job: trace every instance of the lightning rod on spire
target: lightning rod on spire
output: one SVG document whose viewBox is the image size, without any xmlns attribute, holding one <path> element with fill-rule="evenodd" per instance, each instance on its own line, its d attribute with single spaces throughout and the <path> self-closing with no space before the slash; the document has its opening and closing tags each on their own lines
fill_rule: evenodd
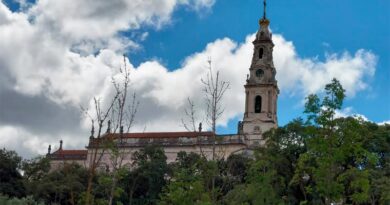
<svg viewBox="0 0 390 205">
<path fill-rule="evenodd" d="M 266 0 L 263 1 L 264 8 L 263 19 L 266 19 Z"/>
</svg>

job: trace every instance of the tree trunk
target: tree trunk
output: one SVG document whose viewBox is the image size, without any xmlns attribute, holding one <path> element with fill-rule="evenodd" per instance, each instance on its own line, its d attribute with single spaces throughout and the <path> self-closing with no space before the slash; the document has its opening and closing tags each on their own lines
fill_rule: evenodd
<svg viewBox="0 0 390 205">
<path fill-rule="evenodd" d="M 70 203 L 73 205 L 75 205 L 74 198 L 74 194 L 73 190 L 71 190 L 70 195 L 71 199 L 70 197 Z"/>
<path fill-rule="evenodd" d="M 133 182 L 129 192 L 129 205 L 132 205 L 134 191 L 138 177 L 139 176 L 135 177 L 134 182 Z"/>
<path fill-rule="evenodd" d="M 92 169 L 88 177 L 88 182 L 86 194 L 85 204 L 88 205 L 90 205 L 91 199 L 92 186 L 94 174 Z"/>
<path fill-rule="evenodd" d="M 113 177 L 113 180 L 110 192 L 109 201 L 109 205 L 112 205 L 115 192 L 116 184 L 117 180 L 116 179 L 116 170 Z"/>
</svg>

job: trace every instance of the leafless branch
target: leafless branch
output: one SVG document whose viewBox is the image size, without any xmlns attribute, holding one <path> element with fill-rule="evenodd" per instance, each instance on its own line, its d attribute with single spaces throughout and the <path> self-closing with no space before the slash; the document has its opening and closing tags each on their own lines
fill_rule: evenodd
<svg viewBox="0 0 390 205">
<path fill-rule="evenodd" d="M 213 146 L 213 152 L 212 159 L 215 160 L 216 128 L 217 122 L 225 110 L 222 106 L 222 100 L 225 93 L 227 89 L 229 89 L 230 85 L 229 83 L 220 79 L 220 73 L 218 70 L 215 74 L 212 68 L 212 62 L 210 58 L 208 61 L 208 73 L 205 79 L 202 78 L 201 81 L 204 84 L 203 91 L 205 95 L 206 108 L 207 106 L 206 113 L 206 121 L 209 125 L 214 133 Z"/>
<path fill-rule="evenodd" d="M 187 98 L 188 107 L 184 109 L 185 116 L 186 117 L 181 119 L 182 124 L 185 129 L 190 132 L 196 132 L 196 119 L 197 121 L 196 114 L 195 105 L 193 101 L 189 98 Z"/>
<path fill-rule="evenodd" d="M 124 63 L 124 67 L 119 67 L 119 75 L 112 77 L 112 84 L 114 88 L 114 95 L 107 106 L 103 106 L 99 98 L 95 98 L 93 99 L 96 118 L 93 118 L 89 111 L 83 108 L 81 109 L 91 120 L 94 127 L 94 122 L 97 122 L 98 128 L 96 139 L 92 138 L 92 141 L 90 145 L 92 152 L 90 163 L 88 185 L 86 196 L 86 204 L 91 204 L 92 180 L 96 172 L 96 168 L 101 165 L 101 161 L 106 152 L 110 155 L 110 161 L 113 171 L 111 192 L 109 198 L 110 205 L 112 203 L 117 180 L 118 180 L 117 172 L 122 166 L 123 161 L 126 154 L 126 150 L 120 148 L 123 142 L 123 127 L 126 126 L 128 132 L 129 131 L 133 123 L 138 108 L 139 102 L 136 101 L 136 95 L 134 94 L 130 105 L 126 104 L 128 99 L 127 95 L 130 83 L 130 71 L 127 67 L 126 62 L 126 56 L 123 57 Z M 119 128 L 120 132 L 120 136 L 119 139 L 114 137 L 109 139 L 110 134 L 105 138 L 101 138 L 103 127 L 107 120 L 113 125 L 113 131 L 115 134 Z M 107 127 L 107 132 L 111 132 L 111 127 Z"/>
</svg>

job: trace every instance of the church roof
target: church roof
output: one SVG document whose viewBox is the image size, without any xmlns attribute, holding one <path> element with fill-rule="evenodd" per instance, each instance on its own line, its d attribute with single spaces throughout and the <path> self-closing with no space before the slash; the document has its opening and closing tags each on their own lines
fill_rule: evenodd
<svg viewBox="0 0 390 205">
<path fill-rule="evenodd" d="M 49 158 L 56 160 L 83 160 L 87 158 L 87 155 L 88 151 L 86 150 L 67 150 L 59 149 L 48 156 L 51 157 Z"/>
<path fill-rule="evenodd" d="M 123 138 L 181 138 L 179 137 L 195 138 L 200 136 L 209 137 L 207 136 L 212 136 L 215 134 L 212 132 L 146 132 L 142 133 L 123 133 Z M 104 135 L 103 136 L 103 137 L 110 138 L 119 138 L 121 134 L 119 133 L 109 133 Z"/>
</svg>

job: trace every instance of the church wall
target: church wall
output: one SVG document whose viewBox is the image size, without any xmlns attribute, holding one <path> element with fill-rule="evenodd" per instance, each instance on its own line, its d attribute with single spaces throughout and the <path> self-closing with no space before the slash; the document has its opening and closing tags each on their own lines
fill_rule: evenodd
<svg viewBox="0 0 390 205">
<path fill-rule="evenodd" d="M 85 159 L 82 159 L 78 160 L 50 160 L 50 169 L 51 171 L 59 169 L 63 167 L 67 164 L 77 164 L 85 168 L 87 168 L 87 161 Z"/>
<path fill-rule="evenodd" d="M 171 163 L 176 161 L 177 154 L 182 151 L 189 153 L 193 152 L 203 156 L 210 160 L 212 159 L 212 145 L 200 146 L 195 145 L 193 146 L 175 146 L 163 147 L 165 154 L 167 158 L 167 163 Z M 225 145 L 216 145 L 216 158 L 226 158 L 232 154 L 237 152 L 246 148 L 246 145 L 242 144 L 229 144 Z M 125 148 L 121 148 L 120 154 L 122 161 L 122 166 L 131 167 L 133 162 L 132 157 L 135 152 L 139 151 L 143 147 L 127 147 Z M 105 171 L 106 169 L 113 170 L 113 161 L 112 156 L 109 150 L 105 150 L 101 159 L 100 164 L 98 169 L 101 171 Z M 85 164 L 88 166 L 91 162 L 90 160 L 93 153 L 93 149 L 88 149 L 88 156 Z M 100 156 L 103 150 L 99 148 L 97 156 Z"/>
</svg>

